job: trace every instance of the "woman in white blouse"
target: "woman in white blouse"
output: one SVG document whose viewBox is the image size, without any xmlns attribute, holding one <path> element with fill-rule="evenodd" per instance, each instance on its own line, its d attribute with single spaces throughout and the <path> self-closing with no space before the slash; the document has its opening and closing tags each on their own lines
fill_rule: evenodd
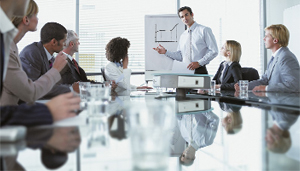
<svg viewBox="0 0 300 171">
<path fill-rule="evenodd" d="M 130 42 L 125 38 L 117 37 L 110 40 L 110 41 L 106 46 L 106 57 L 110 62 L 106 65 L 105 70 L 105 76 L 107 80 L 113 80 L 117 83 L 117 87 L 115 90 L 117 93 L 126 91 L 130 93 L 131 89 L 151 89 L 151 87 L 144 86 L 140 87 L 135 86 L 130 84 L 131 69 L 128 68 L 128 64 L 129 60 L 128 55 L 128 49 L 130 46 Z"/>
</svg>

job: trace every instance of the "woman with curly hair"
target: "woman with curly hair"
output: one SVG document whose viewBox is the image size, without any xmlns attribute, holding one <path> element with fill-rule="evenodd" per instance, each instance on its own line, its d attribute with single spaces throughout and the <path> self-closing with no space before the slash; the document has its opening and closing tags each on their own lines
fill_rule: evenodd
<svg viewBox="0 0 300 171">
<path fill-rule="evenodd" d="M 110 40 L 110 41 L 106 46 L 106 58 L 108 59 L 109 63 L 106 65 L 105 70 L 105 78 L 108 80 L 113 80 L 117 82 L 117 88 L 114 90 L 118 93 L 119 92 L 125 92 L 123 91 L 129 92 L 129 94 L 132 89 L 151 89 L 151 87 L 144 86 L 140 87 L 135 86 L 130 84 L 131 69 L 128 68 L 128 61 L 129 63 L 128 54 L 128 49 L 130 46 L 130 42 L 125 38 L 117 37 Z"/>
</svg>

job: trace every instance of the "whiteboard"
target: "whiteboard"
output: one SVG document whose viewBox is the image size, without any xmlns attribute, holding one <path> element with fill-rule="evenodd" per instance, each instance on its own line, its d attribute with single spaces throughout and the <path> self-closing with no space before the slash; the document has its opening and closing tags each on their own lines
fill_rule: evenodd
<svg viewBox="0 0 300 171">
<path fill-rule="evenodd" d="M 299 63 L 300 61 L 300 50 L 299 46 L 300 34 L 300 5 L 296 5 L 296 6 L 291 7 L 284 10 L 283 15 L 283 23 L 288 29 L 290 33 L 290 37 L 289 44 L 288 46 L 292 53 L 297 57 Z"/>
<path fill-rule="evenodd" d="M 172 59 L 162 54 L 158 54 L 153 48 L 156 48 L 160 44 L 170 51 L 176 51 L 180 36 L 185 30 L 185 26 L 180 19 L 177 14 L 171 14 L 167 15 L 145 15 L 145 72 L 150 71 L 156 71 L 166 72 L 171 71 L 172 67 L 173 61 Z"/>
</svg>

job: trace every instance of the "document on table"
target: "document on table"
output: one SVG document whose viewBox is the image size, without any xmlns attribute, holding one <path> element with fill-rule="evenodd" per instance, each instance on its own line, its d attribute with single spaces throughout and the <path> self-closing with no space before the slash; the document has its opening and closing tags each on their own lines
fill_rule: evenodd
<svg viewBox="0 0 300 171">
<path fill-rule="evenodd" d="M 172 71 L 174 73 L 181 73 L 190 74 L 194 74 L 194 70 L 190 70 L 186 67 L 190 64 L 188 63 L 182 62 L 174 60 L 173 62 Z"/>
</svg>

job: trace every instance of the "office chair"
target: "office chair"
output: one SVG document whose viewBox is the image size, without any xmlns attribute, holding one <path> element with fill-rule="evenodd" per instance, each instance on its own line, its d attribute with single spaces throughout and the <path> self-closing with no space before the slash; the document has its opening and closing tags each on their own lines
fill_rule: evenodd
<svg viewBox="0 0 300 171">
<path fill-rule="evenodd" d="M 257 70 L 253 68 L 249 68 L 243 67 L 245 68 L 241 68 L 242 74 L 242 78 L 243 80 L 247 80 L 250 81 L 259 79 L 259 75 Z"/>
<path fill-rule="evenodd" d="M 107 81 L 105 77 L 105 68 L 103 67 L 101 67 L 101 71 L 103 78 L 104 81 Z"/>
</svg>

